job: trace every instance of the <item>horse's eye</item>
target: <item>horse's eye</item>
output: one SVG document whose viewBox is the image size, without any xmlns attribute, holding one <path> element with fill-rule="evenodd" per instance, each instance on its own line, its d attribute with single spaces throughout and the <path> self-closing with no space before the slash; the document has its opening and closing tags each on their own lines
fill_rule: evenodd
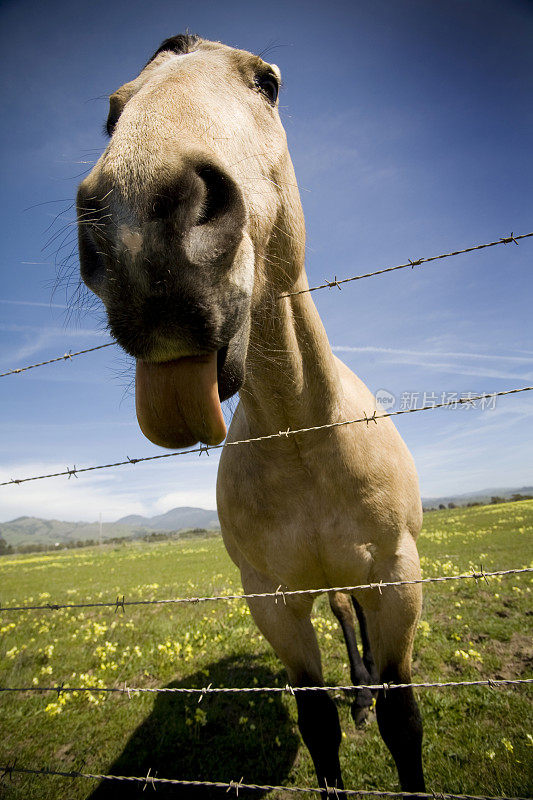
<svg viewBox="0 0 533 800">
<path fill-rule="evenodd" d="M 256 83 L 261 92 L 263 93 L 272 104 L 275 104 L 278 96 L 279 88 L 278 82 L 274 76 L 270 74 L 266 75 L 256 77 Z"/>
</svg>

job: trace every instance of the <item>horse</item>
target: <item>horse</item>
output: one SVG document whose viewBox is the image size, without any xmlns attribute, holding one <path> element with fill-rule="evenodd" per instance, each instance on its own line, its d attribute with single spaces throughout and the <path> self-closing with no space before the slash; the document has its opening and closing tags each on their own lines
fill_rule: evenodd
<svg viewBox="0 0 533 800">
<path fill-rule="evenodd" d="M 136 361 L 135 409 L 140 429 L 151 442 L 168 449 L 252 439 L 259 441 L 222 448 L 217 481 L 217 504 L 225 547 L 240 571 L 245 594 L 350 587 L 379 582 L 416 581 L 421 577 L 416 542 L 423 521 L 417 474 L 410 453 L 389 418 L 365 425 L 334 425 L 371 414 L 379 407 L 364 383 L 333 354 L 308 286 L 305 270 L 305 226 L 298 188 L 278 108 L 280 69 L 254 54 L 187 34 L 167 38 L 136 77 L 110 95 L 107 148 L 77 192 L 80 267 L 82 280 L 104 303 L 110 332 L 118 344 Z M 330 593 L 330 602 L 342 625 L 352 657 L 352 680 L 359 682 L 372 671 L 382 684 L 410 683 L 413 640 L 421 608 L 421 587 L 414 583 Z M 260 596 L 248 600 L 253 619 L 286 668 L 292 688 L 324 686 L 319 646 L 311 620 L 314 594 L 284 595 L 284 603 Z M 378 691 L 375 707 L 379 730 L 394 759 L 402 791 L 423 792 L 422 721 L 411 686 Z M 295 692 L 300 732 L 313 760 L 320 788 L 343 788 L 338 752 L 341 733 L 336 703 L 325 690 Z M 351 600 L 363 625 L 366 667 L 360 664 L 356 643 Z M 220 403 L 238 393 L 240 398 L 227 433 Z M 354 701 L 354 719 L 370 700 Z M 262 439 L 264 435 L 283 431 L 288 435 Z"/>
</svg>

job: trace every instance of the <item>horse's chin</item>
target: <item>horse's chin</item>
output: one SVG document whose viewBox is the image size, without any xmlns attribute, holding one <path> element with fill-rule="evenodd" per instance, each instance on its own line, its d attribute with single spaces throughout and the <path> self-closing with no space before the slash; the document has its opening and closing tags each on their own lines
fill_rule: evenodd
<svg viewBox="0 0 533 800">
<path fill-rule="evenodd" d="M 232 397 L 240 390 L 244 382 L 250 323 L 249 315 L 245 322 L 226 346 L 219 349 L 217 353 L 217 369 L 219 398 L 222 402 Z"/>
</svg>

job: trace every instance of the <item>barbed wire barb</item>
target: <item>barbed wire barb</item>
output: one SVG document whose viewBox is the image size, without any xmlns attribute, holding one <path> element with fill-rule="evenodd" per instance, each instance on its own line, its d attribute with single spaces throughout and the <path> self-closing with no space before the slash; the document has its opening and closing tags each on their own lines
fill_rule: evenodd
<svg viewBox="0 0 533 800">
<path fill-rule="evenodd" d="M 241 776 L 241 777 L 240 781 L 236 782 L 237 781 L 230 781 L 227 789 L 226 792 L 227 793 L 233 788 L 234 788 L 236 792 L 236 796 L 238 797 L 239 793 L 239 789 L 243 784 L 244 776 Z"/>
<path fill-rule="evenodd" d="M 125 612 L 125 595 L 123 595 L 121 600 L 119 596 L 117 596 L 117 597 L 115 605 L 115 613 L 117 613 L 120 608 L 124 614 Z"/>
<path fill-rule="evenodd" d="M 282 585 L 279 585 L 274 594 L 275 594 L 275 604 L 277 605 L 279 597 L 281 596 L 283 600 L 283 604 L 286 606 L 287 605 L 286 600 L 285 594 L 282 589 Z"/>
<path fill-rule="evenodd" d="M 336 275 L 335 274 L 333 281 L 329 281 L 325 284 L 329 288 L 337 287 L 335 288 L 338 288 L 341 292 L 342 288 L 339 284 L 339 282 Z"/>
<path fill-rule="evenodd" d="M 488 583 L 487 577 L 483 569 L 483 565 L 481 563 L 479 572 L 473 572 L 473 576 L 477 584 L 479 579 L 484 579 L 486 584 L 488 585 L 489 581 Z"/>
<path fill-rule="evenodd" d="M 1 772 L 0 773 L 0 781 L 7 777 L 12 781 L 12 775 L 16 768 L 17 760 L 16 758 L 12 765 L 5 765 L 4 767 L 0 767 Z"/>
<path fill-rule="evenodd" d="M 201 691 L 201 693 L 198 700 L 198 704 L 200 704 L 204 698 L 206 694 L 210 692 L 212 687 L 212 683 L 210 683 L 207 687 L 203 687 Z"/>
<path fill-rule="evenodd" d="M 145 784 L 143 788 L 143 793 L 146 789 L 149 781 L 152 783 L 152 787 L 154 791 L 156 791 L 156 787 L 154 782 L 155 776 L 150 776 L 151 768 L 152 767 L 148 768 L 147 774 L 145 780 Z"/>
</svg>

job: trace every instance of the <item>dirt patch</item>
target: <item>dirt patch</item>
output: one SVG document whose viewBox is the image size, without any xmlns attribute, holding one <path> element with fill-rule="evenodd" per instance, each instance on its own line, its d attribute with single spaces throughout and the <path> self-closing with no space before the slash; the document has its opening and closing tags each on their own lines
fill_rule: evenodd
<svg viewBox="0 0 533 800">
<path fill-rule="evenodd" d="M 71 764 L 74 760 L 73 745 L 72 743 L 66 743 L 59 747 L 55 752 L 55 757 L 58 761 L 58 762 Z"/>
<path fill-rule="evenodd" d="M 497 640 L 492 640 L 491 649 L 502 659 L 502 666 L 493 677 L 500 679 L 507 679 L 531 677 L 533 670 L 533 642 L 530 636 L 514 632 L 509 642 L 501 642 Z"/>
</svg>

